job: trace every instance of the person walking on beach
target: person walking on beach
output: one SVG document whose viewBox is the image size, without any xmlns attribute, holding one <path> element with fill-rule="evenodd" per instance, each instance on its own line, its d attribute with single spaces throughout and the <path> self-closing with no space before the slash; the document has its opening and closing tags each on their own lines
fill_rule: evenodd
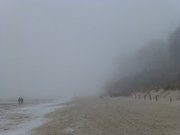
<svg viewBox="0 0 180 135">
<path fill-rule="evenodd" d="M 21 104 L 21 100 L 19 96 L 18 101 L 19 106 Z"/>
<path fill-rule="evenodd" d="M 21 104 L 24 104 L 24 100 L 21 96 Z"/>
<path fill-rule="evenodd" d="M 158 100 L 158 96 L 156 94 L 155 98 L 157 102 Z"/>
</svg>

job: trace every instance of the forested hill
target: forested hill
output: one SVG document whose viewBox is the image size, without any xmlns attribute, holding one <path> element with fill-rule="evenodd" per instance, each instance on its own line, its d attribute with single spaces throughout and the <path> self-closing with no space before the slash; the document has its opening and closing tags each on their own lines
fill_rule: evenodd
<svg viewBox="0 0 180 135">
<path fill-rule="evenodd" d="M 133 56 L 127 59 L 124 63 L 126 64 L 121 64 L 121 71 L 125 74 L 120 76 L 114 80 L 107 86 L 106 93 L 110 94 L 112 96 L 127 95 L 133 92 L 142 92 L 146 91 L 162 89 L 169 90 L 180 89 L 180 27 L 178 27 L 169 37 L 166 41 L 159 40 L 153 41 L 147 46 L 145 47 Z"/>
</svg>

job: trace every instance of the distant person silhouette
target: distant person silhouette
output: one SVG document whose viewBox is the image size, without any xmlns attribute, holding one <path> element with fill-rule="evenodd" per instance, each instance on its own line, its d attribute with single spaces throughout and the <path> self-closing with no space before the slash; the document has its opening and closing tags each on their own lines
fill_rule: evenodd
<svg viewBox="0 0 180 135">
<path fill-rule="evenodd" d="M 156 94 L 155 98 L 157 102 L 158 100 L 158 96 Z"/>
<path fill-rule="evenodd" d="M 18 101 L 19 106 L 21 104 L 21 100 L 19 96 Z"/>
<path fill-rule="evenodd" d="M 170 102 L 172 102 L 172 98 L 170 96 Z"/>
<path fill-rule="evenodd" d="M 21 96 L 21 104 L 24 104 L 24 100 Z"/>
</svg>

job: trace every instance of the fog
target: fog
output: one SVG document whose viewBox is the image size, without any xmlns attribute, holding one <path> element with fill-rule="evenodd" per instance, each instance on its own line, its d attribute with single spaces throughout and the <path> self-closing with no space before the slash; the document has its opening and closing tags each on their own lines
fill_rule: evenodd
<svg viewBox="0 0 180 135">
<path fill-rule="evenodd" d="M 139 50 L 152 40 L 157 39 L 164 39 L 179 25 L 180 19 L 179 13 L 180 3 L 176 0 L 115 0 L 39 0 L 0 0 L 0 85 L 0 97 L 15 97 L 19 96 L 38 97 L 54 97 L 93 94 L 103 89 L 106 82 L 118 72 L 120 61 L 131 55 Z"/>
</svg>

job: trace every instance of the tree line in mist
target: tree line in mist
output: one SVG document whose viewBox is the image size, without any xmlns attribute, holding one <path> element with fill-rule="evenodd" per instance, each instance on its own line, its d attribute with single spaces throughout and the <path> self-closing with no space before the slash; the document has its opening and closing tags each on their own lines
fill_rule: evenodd
<svg viewBox="0 0 180 135">
<path fill-rule="evenodd" d="M 106 94 L 113 96 L 127 95 L 133 92 L 142 92 L 146 91 L 163 89 L 168 90 L 173 90 L 180 89 L 180 27 L 178 27 L 168 38 L 166 41 L 160 40 L 155 40 L 150 42 L 148 46 L 145 47 L 136 53 L 135 55 L 131 56 L 123 62 L 120 66 L 120 70 L 123 74 L 119 75 L 119 77 L 110 82 L 108 86 L 106 88 Z"/>
</svg>

